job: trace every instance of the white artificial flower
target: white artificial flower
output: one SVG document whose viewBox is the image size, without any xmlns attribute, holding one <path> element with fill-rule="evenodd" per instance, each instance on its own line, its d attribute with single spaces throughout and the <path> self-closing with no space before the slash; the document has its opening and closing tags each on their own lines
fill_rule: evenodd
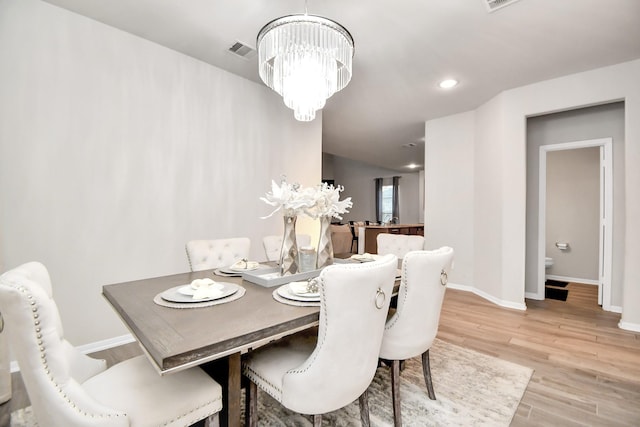
<svg viewBox="0 0 640 427">
<path fill-rule="evenodd" d="M 308 194 L 299 190 L 299 184 L 291 184 L 287 183 L 284 177 L 279 185 L 272 180 L 272 191 L 259 199 L 270 205 L 277 208 L 262 219 L 271 217 L 277 212 L 282 209 L 285 215 L 290 216 L 298 215 L 311 206 L 314 202 L 313 198 Z"/>
<path fill-rule="evenodd" d="M 262 219 L 269 218 L 282 209 L 287 216 L 292 216 L 304 214 L 315 219 L 322 217 L 333 217 L 338 219 L 342 219 L 341 214 L 348 212 L 348 208 L 352 207 L 351 197 L 339 201 L 340 193 L 345 188 L 341 186 L 335 187 L 326 183 L 324 183 L 316 187 L 309 187 L 301 189 L 298 184 L 290 184 L 286 182 L 286 178 L 283 177 L 279 186 L 272 180 L 272 191 L 259 199 L 270 205 L 277 208 Z"/>
<path fill-rule="evenodd" d="M 333 217 L 338 219 L 342 219 L 341 214 L 348 212 L 348 208 L 352 207 L 353 204 L 350 197 L 340 201 L 340 193 L 345 188 L 341 186 L 335 187 L 326 183 L 324 183 L 315 189 L 315 203 L 313 207 L 308 210 L 307 214 L 313 218 L 326 217 Z"/>
</svg>

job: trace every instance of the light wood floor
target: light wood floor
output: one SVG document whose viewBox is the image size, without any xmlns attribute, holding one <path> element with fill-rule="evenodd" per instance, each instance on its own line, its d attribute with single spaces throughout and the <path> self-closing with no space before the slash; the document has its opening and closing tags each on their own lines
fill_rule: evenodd
<svg viewBox="0 0 640 427">
<path fill-rule="evenodd" d="M 527 300 L 527 311 L 503 309 L 471 293 L 448 290 L 440 321 L 439 338 L 487 354 L 533 368 L 535 371 L 514 418 L 511 426 L 640 426 L 640 334 L 622 330 L 617 327 L 621 315 L 603 311 L 597 304 L 597 286 L 569 283 L 567 302 L 548 299 L 543 301 Z"/>
<path fill-rule="evenodd" d="M 527 300 L 527 311 L 521 311 L 501 308 L 471 293 L 448 289 L 443 307 L 438 337 L 446 341 L 509 361 L 533 368 L 535 371 L 516 413 L 511 426 L 640 426 L 640 334 L 622 330 L 616 327 L 621 315 L 602 311 L 597 304 L 597 286 L 570 283 L 567 302 L 548 299 L 544 301 Z M 0 415 L 28 405 L 28 399 L 18 375 L 14 373 L 14 397 L 6 404 L 0 406 Z M 135 343 L 95 354 L 112 364 L 141 353 Z M 433 380 L 437 391 L 437 378 Z"/>
</svg>

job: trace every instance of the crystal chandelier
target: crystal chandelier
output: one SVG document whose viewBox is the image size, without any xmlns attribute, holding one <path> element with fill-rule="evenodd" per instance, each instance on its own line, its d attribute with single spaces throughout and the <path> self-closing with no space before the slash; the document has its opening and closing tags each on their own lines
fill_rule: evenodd
<svg viewBox="0 0 640 427">
<path fill-rule="evenodd" d="M 312 121 L 315 117 L 316 111 L 323 108 L 328 98 L 345 87 L 349 83 L 352 73 L 352 60 L 354 49 L 353 39 L 349 32 L 338 23 L 322 17 L 304 14 L 280 17 L 266 24 L 260 31 L 257 37 L 257 44 L 259 67 L 259 74 L 265 84 L 282 96 L 286 106 L 294 110 L 294 117 L 300 121 Z"/>
</svg>

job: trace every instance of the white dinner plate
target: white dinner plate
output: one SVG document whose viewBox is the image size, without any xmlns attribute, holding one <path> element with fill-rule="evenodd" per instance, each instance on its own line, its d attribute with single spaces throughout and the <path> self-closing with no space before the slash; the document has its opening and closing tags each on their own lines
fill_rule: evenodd
<svg viewBox="0 0 640 427">
<path fill-rule="evenodd" d="M 319 302 L 320 298 L 319 294 L 296 294 L 292 292 L 287 284 L 286 284 L 279 287 L 276 291 L 281 297 L 291 300 L 295 301 L 308 302 Z"/>
<path fill-rule="evenodd" d="M 184 288 L 191 288 L 190 285 L 181 285 L 167 290 L 160 294 L 161 298 L 167 301 L 179 303 L 193 303 L 206 302 L 227 297 L 232 295 L 238 291 L 238 285 L 226 282 L 215 282 L 223 285 L 223 286 L 219 293 L 214 296 L 207 298 L 193 299 L 192 294 L 188 295 L 189 289 Z"/>
<path fill-rule="evenodd" d="M 216 268 L 213 273 L 219 276 L 230 277 L 242 277 L 242 273 L 234 271 L 229 270 L 225 268 Z M 225 271 L 222 270 L 224 269 Z"/>
<path fill-rule="evenodd" d="M 177 291 L 179 293 L 188 296 L 193 296 L 195 293 L 196 289 L 191 285 L 184 285 L 186 286 L 179 287 Z M 224 283 L 220 282 L 214 282 L 209 286 L 214 286 L 218 289 L 222 291 L 224 289 L 225 285 Z"/>
</svg>

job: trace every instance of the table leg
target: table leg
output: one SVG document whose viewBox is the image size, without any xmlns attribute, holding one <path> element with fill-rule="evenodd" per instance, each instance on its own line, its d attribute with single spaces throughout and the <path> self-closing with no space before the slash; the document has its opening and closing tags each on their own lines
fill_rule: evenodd
<svg viewBox="0 0 640 427">
<path fill-rule="evenodd" d="M 234 353 L 224 358 L 208 363 L 203 366 L 204 370 L 222 386 L 222 393 L 223 407 L 220 413 L 220 427 L 239 427 L 241 424 L 241 353 Z"/>
</svg>

